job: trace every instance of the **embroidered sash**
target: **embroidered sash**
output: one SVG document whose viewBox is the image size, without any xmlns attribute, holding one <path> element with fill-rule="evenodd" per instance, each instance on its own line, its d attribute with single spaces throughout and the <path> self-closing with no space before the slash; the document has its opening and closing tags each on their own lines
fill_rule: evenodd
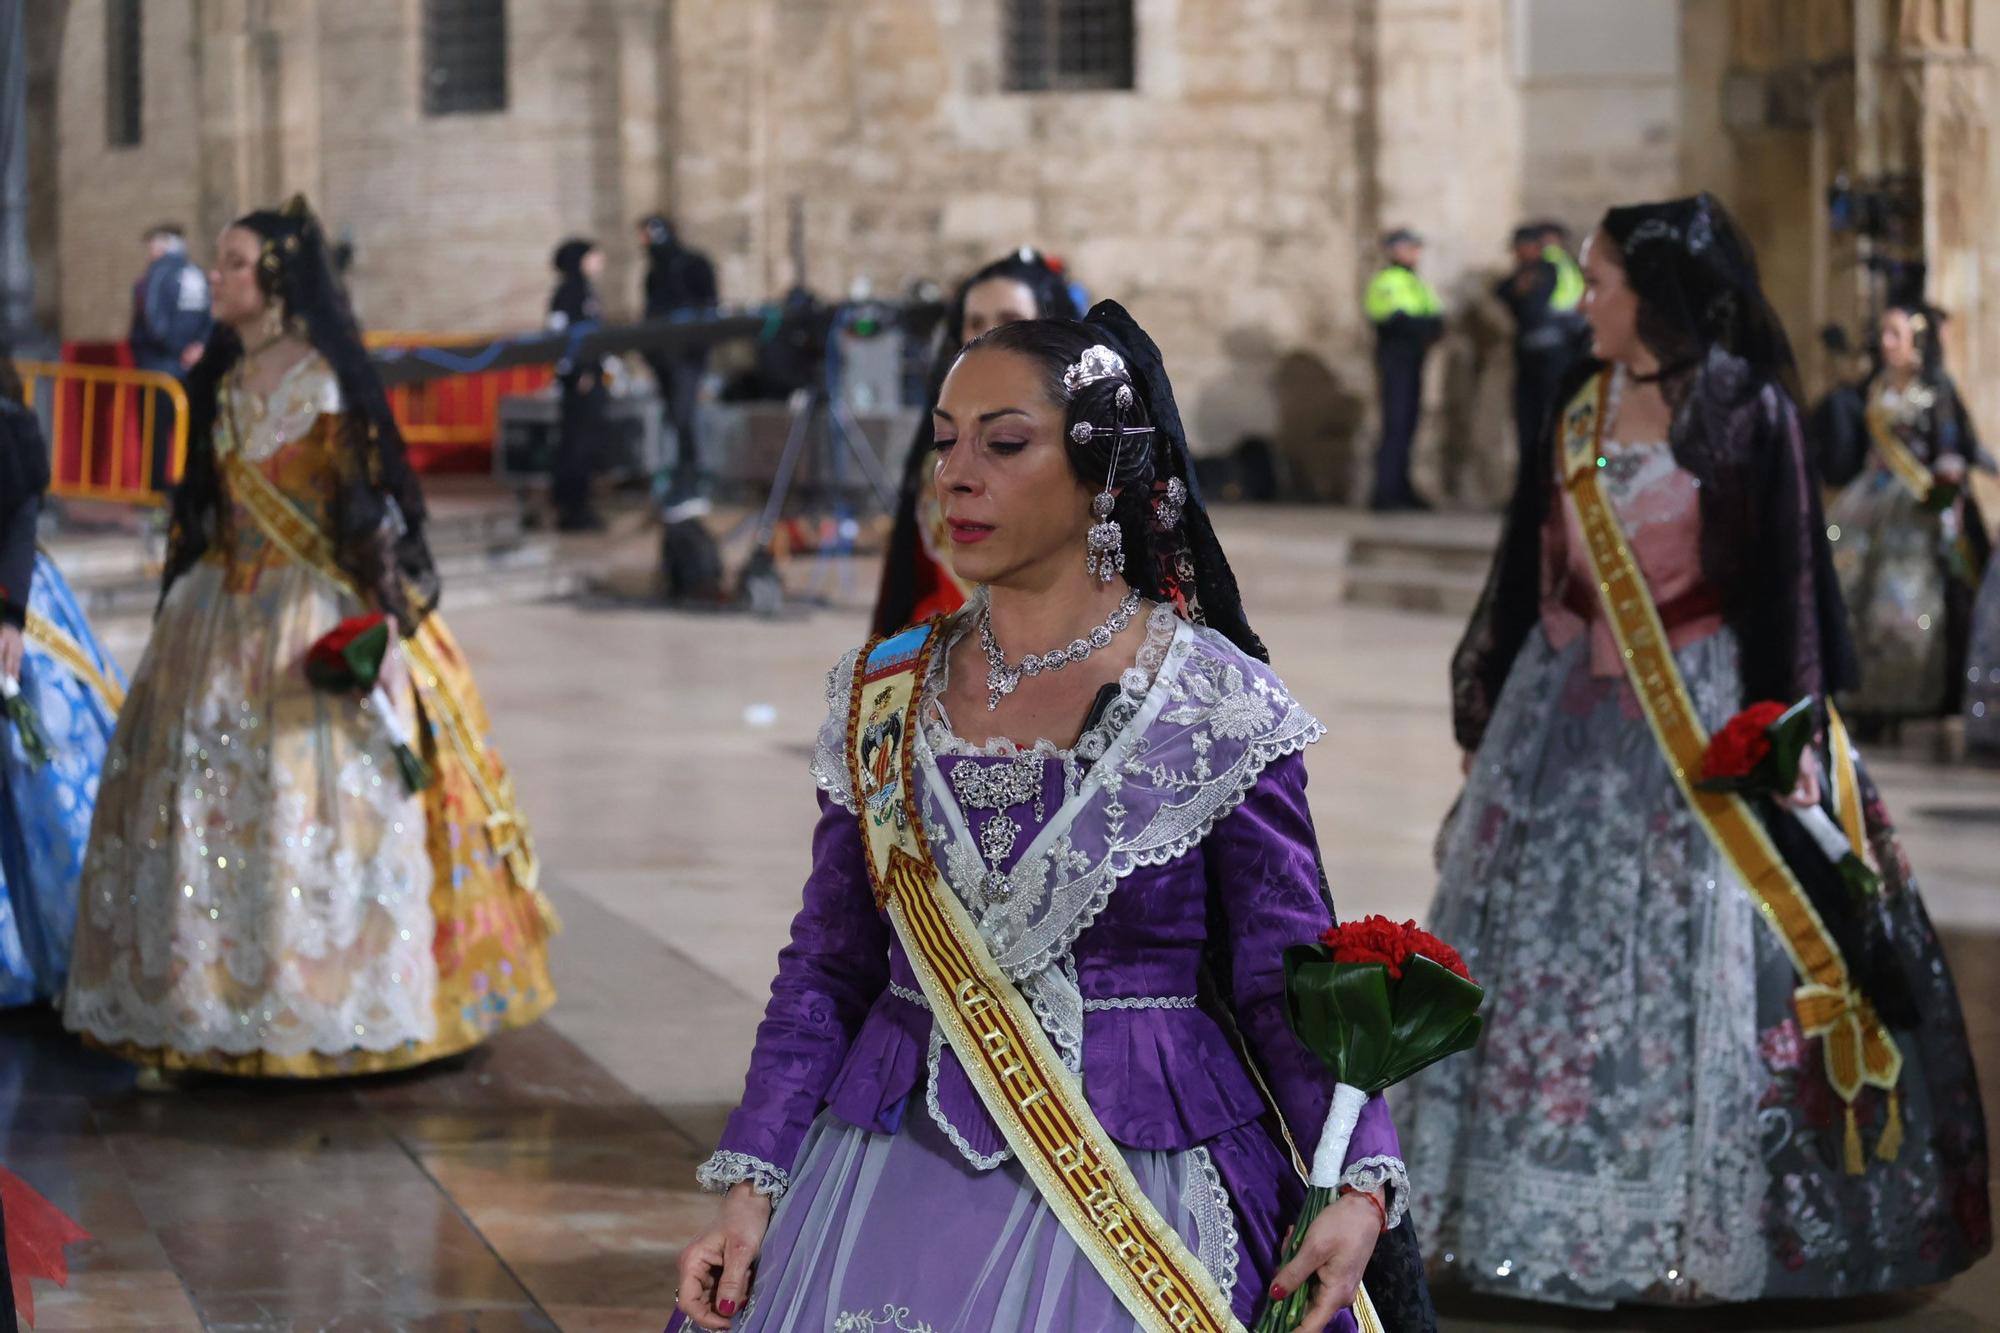
<svg viewBox="0 0 2000 1333">
<path fill-rule="evenodd" d="M 529 832 L 516 807 L 511 781 L 489 764 L 483 739 L 470 724 L 453 688 L 455 654 L 438 627 L 429 618 L 403 644 L 413 666 L 412 679 L 427 718 L 458 755 L 486 811 L 485 828 L 496 854 L 506 860 L 517 882 L 529 892 L 552 933 L 559 929 L 559 917 L 538 884 L 539 865 Z M 348 598 L 365 605 L 366 599 L 337 562 L 333 543 L 314 521 L 235 448 L 220 459 L 233 498 L 243 506 L 269 541 Z"/>
<path fill-rule="evenodd" d="M 1649 589 L 1599 477 L 1609 375 L 1600 373 L 1568 404 L 1563 417 L 1565 487 L 1578 512 L 1589 561 L 1631 684 L 1682 795 L 1773 929 L 1801 979 L 1793 1001 L 1805 1034 L 1822 1038 L 1827 1079 L 1847 1107 L 1846 1166 L 1854 1174 L 1864 1170 L 1854 1102 L 1864 1084 L 1890 1093 L 1890 1118 L 1876 1150 L 1885 1159 L 1894 1157 L 1901 1136 L 1894 1094 L 1903 1058 L 1866 998 L 1853 985 L 1834 939 L 1747 802 L 1739 795 L 1698 791 L 1694 786 L 1709 739 L 1681 673 Z M 1850 839 L 1858 838 L 1858 802 L 1844 729 L 1835 730 L 1844 817 L 1850 800 L 1856 821 L 1847 825 Z"/>
<path fill-rule="evenodd" d="M 847 754 L 871 882 L 904 947 L 937 1023 L 986 1108 L 1041 1195 L 1076 1244 L 1147 1333 L 1244 1333 L 1222 1291 L 1138 1185 L 1117 1146 L 1106 1134 L 1028 1003 L 991 956 L 972 919 L 936 867 L 923 829 L 912 776 L 922 685 L 942 637 L 934 621 L 873 643 L 857 660 L 849 701 Z M 1379 1333 L 1379 1320 L 1363 1291 L 1353 1307 L 1362 1330 Z"/>
<path fill-rule="evenodd" d="M 1864 821 L 1857 776 L 1855 754 L 1850 737 L 1839 710 L 1829 700 L 1828 705 L 1829 740 L 1832 759 L 1832 788 L 1839 824 L 1847 836 L 1854 854 L 1866 861 L 1868 856 Z"/>
<path fill-rule="evenodd" d="M 1871 404 L 1864 413 L 1873 445 L 1891 472 L 1920 503 L 1927 500 L 1935 482 L 1931 471 L 1915 454 L 1894 430 L 1886 413 L 1877 405 Z"/>
<path fill-rule="evenodd" d="M 31 609 L 27 613 L 23 635 L 52 656 L 84 686 L 94 692 L 114 714 L 122 709 L 126 693 L 114 678 L 102 672 L 81 645 L 58 625 Z"/>
</svg>

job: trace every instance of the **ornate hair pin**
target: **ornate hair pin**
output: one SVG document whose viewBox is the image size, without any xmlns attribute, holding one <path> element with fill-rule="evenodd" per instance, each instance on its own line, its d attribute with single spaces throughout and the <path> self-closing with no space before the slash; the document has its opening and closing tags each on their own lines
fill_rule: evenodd
<svg viewBox="0 0 2000 1333">
<path fill-rule="evenodd" d="M 1080 445 L 1086 445 L 1095 437 L 1101 435 L 1116 435 L 1122 437 L 1147 436 L 1154 432 L 1154 426 L 1131 426 L 1127 427 L 1095 426 L 1089 422 L 1078 422 L 1070 429 L 1070 438 Z"/>
</svg>

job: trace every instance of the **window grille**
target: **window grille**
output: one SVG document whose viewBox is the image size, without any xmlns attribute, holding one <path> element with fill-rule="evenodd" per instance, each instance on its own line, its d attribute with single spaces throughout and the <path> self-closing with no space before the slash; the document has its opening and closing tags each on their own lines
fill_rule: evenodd
<svg viewBox="0 0 2000 1333">
<path fill-rule="evenodd" d="M 1011 91 L 1084 91 L 1129 90 L 1135 87 L 1135 24 L 1133 0 L 1006 0 L 1006 88 Z"/>
<path fill-rule="evenodd" d="M 505 0 L 423 0 L 423 98 L 425 114 L 432 116 L 501 112 L 507 107 L 507 50 Z"/>
</svg>

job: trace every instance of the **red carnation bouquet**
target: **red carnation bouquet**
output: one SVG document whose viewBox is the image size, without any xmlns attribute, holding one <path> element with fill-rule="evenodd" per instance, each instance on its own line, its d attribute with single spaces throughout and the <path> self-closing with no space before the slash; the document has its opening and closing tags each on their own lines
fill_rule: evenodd
<svg viewBox="0 0 2000 1333">
<path fill-rule="evenodd" d="M 404 722 L 380 680 L 392 643 L 388 620 L 379 612 L 347 618 L 313 644 L 305 659 L 305 676 L 314 687 L 324 691 L 364 699 L 382 721 L 391 738 L 398 766 L 410 792 L 423 791 L 431 776 L 416 751 Z"/>
<path fill-rule="evenodd" d="M 1280 1266 L 1295 1256 L 1312 1221 L 1332 1202 L 1344 1171 L 1350 1139 L 1368 1098 L 1476 1042 L 1484 1023 L 1478 1012 L 1485 996 L 1454 949 L 1408 920 L 1399 925 L 1377 915 L 1331 927 L 1317 944 L 1287 948 L 1284 957 L 1289 1023 L 1301 1042 L 1333 1072 L 1337 1081 L 1332 1104 L 1313 1158 L 1306 1200 L 1279 1257 Z M 1312 1283 L 1267 1307 L 1255 1327 L 1257 1333 L 1290 1333 L 1309 1307 Z"/>
<path fill-rule="evenodd" d="M 1847 836 L 1821 806 L 1799 808 L 1784 800 L 1798 785 L 1803 760 L 1813 737 L 1815 714 L 1811 697 L 1789 706 L 1775 701 L 1756 702 L 1735 715 L 1712 737 L 1703 755 L 1701 778 L 1694 784 L 1698 790 L 1770 798 L 1793 815 L 1853 891 L 1867 896 L 1880 890 L 1880 878 L 1858 853 Z"/>
</svg>

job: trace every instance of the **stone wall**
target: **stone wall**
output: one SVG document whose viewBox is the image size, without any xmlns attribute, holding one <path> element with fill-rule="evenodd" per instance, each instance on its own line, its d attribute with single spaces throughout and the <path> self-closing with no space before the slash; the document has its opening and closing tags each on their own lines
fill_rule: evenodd
<svg viewBox="0 0 2000 1333">
<path fill-rule="evenodd" d="M 198 49 L 194 4 L 181 0 L 143 5 L 142 142 L 135 147 L 111 147 L 107 137 L 105 5 L 99 0 L 69 3 L 55 94 L 57 102 L 61 335 L 67 339 L 123 337 L 129 325 L 132 286 L 147 261 L 141 231 L 154 223 L 171 221 L 193 228 L 201 221 L 198 76 L 194 53 Z"/>
<path fill-rule="evenodd" d="M 917 277 L 947 279 L 1024 242 L 1059 252 L 1093 293 L 1123 299 L 1166 350 L 1199 449 L 1267 436 L 1290 458 L 1299 495 L 1351 495 L 1373 442 L 1372 370 L 1359 301 L 1382 229 L 1409 223 L 1432 237 L 1426 270 L 1454 310 L 1453 337 L 1437 363 L 1419 470 L 1433 490 L 1490 501 L 1511 483 L 1504 330 L 1484 294 L 1505 266 L 1507 229 L 1527 210 L 1586 215 L 1615 182 L 1652 181 L 1674 124 L 1651 91 L 1616 134 L 1596 115 L 1631 70 L 1599 68 L 1590 87 L 1534 75 L 1548 7 L 1582 0 L 1234 0 L 1137 0 L 1137 88 L 1131 92 L 1018 94 L 1002 91 L 1000 0 L 509 0 L 509 105 L 502 114 L 429 118 L 420 111 L 419 0 L 147 0 L 146 142 L 134 150 L 104 148 L 102 0 L 70 0 L 60 77 L 62 318 L 68 337 L 115 336 L 122 328 L 143 222 L 176 215 L 197 228 L 197 252 L 229 216 L 303 188 L 357 251 L 351 282 L 365 319 L 376 328 L 495 329 L 538 323 L 549 286 L 548 251 L 570 232 L 599 235 L 614 263 L 604 288 L 614 311 L 631 309 L 638 273 L 628 228 L 636 215 L 664 203 L 717 262 L 726 300 L 758 301 L 790 285 L 797 239 L 807 281 L 821 293 L 898 292 Z"/>
<path fill-rule="evenodd" d="M 790 282 L 792 210 L 802 219 L 807 279 L 819 291 L 845 291 L 857 278 L 890 292 L 919 277 L 950 277 L 1023 243 L 1060 253 L 1094 295 L 1117 297 L 1157 336 L 1183 390 L 1190 427 L 1211 443 L 1276 432 L 1286 406 L 1278 382 L 1289 357 L 1316 359 L 1350 399 L 1362 390 L 1352 371 L 1359 278 L 1356 129 L 1359 89 L 1349 6 L 1278 0 L 1217 7 L 1188 0 L 1140 0 L 1135 92 L 1015 94 L 1003 91 L 998 0 L 896 0 L 868 5 L 858 19 L 832 0 L 685 0 L 676 6 L 673 40 L 682 77 L 676 107 L 675 203 L 689 233 L 714 248 L 730 291 L 772 291 Z"/>
<path fill-rule="evenodd" d="M 332 234 L 352 240 L 358 257 L 349 277 L 357 305 L 373 327 L 436 330 L 520 328 L 540 323 L 552 280 L 547 256 L 570 233 L 596 234 L 617 262 L 606 286 L 613 303 L 633 305 L 632 219 L 658 205 L 663 184 L 657 135 L 648 123 L 624 132 L 633 84 L 647 84 L 640 117 L 658 79 L 664 12 L 659 5 L 611 6 L 592 0 L 512 0 L 509 9 L 509 103 L 504 113 L 429 118 L 421 110 L 417 0 L 374 0 L 334 5 L 302 0 L 148 0 L 144 7 L 144 138 L 132 149 L 105 146 L 103 0 L 74 0 L 65 30 L 59 95 L 63 332 L 71 338 L 116 337 L 124 330 L 131 283 L 143 261 L 137 232 L 151 221 L 170 219 L 189 224 L 196 256 L 207 259 L 215 231 L 242 212 L 306 191 Z"/>
</svg>

